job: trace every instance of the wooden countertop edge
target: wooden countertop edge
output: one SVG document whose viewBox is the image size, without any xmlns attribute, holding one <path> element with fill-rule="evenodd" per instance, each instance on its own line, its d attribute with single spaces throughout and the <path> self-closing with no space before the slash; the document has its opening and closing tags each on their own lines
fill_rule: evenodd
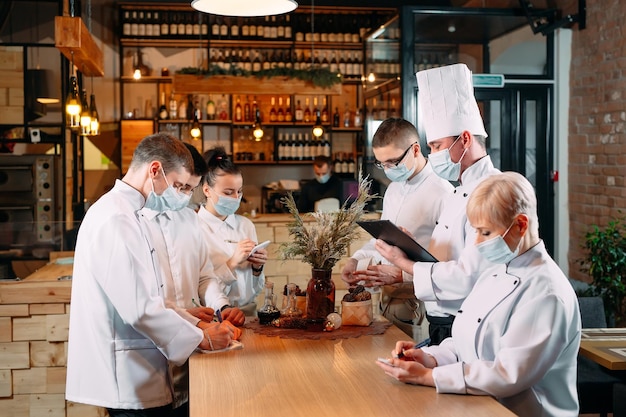
<svg viewBox="0 0 626 417">
<path fill-rule="evenodd" d="M 15 304 L 28 303 L 26 304 L 40 303 L 44 304 L 49 303 L 69 303 L 71 294 L 71 281 L 16 281 L 12 282 L 0 282 L 0 304 Z"/>
</svg>

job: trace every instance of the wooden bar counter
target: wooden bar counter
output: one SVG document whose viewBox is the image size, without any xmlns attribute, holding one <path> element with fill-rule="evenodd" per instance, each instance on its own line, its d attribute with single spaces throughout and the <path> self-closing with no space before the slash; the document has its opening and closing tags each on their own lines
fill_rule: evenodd
<svg viewBox="0 0 626 417">
<path fill-rule="evenodd" d="M 385 374 L 374 362 L 378 356 L 388 357 L 397 340 L 406 340 L 407 336 L 393 325 L 383 335 L 365 335 L 355 338 L 333 340 L 289 339 L 258 334 L 246 328 L 242 337 L 243 349 L 210 354 L 196 353 L 190 357 L 190 417 L 221 416 L 271 417 L 280 416 L 429 416 L 514 416 L 511 412 L 491 397 L 483 396 L 437 394 L 435 388 L 409 385 L 397 381 Z"/>
</svg>

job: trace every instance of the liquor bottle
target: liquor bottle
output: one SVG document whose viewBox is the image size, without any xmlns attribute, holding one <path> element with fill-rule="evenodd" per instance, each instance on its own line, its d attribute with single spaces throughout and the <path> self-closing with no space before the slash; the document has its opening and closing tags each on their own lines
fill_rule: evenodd
<svg viewBox="0 0 626 417">
<path fill-rule="evenodd" d="M 177 106 L 177 110 L 178 118 L 181 119 L 185 119 L 186 117 L 187 107 L 187 103 L 185 100 L 181 100 L 180 105 Z"/>
<path fill-rule="evenodd" d="M 341 172 L 345 174 L 349 173 L 349 164 L 348 159 L 345 153 L 344 152 L 341 161 Z"/>
<path fill-rule="evenodd" d="M 348 53 L 348 56 L 346 62 L 346 72 L 343 76 L 350 78 L 354 76 L 355 72 L 354 68 L 354 64 L 352 56 L 352 53 Z"/>
<path fill-rule="evenodd" d="M 305 99 L 305 104 L 304 117 L 303 121 L 306 123 L 310 123 L 311 121 L 311 117 L 310 100 L 307 96 Z"/>
<path fill-rule="evenodd" d="M 298 133 L 298 138 L 295 144 L 296 148 L 296 151 L 295 160 L 301 161 L 304 160 L 304 142 L 302 139 L 302 133 Z"/>
<path fill-rule="evenodd" d="M 301 107 L 300 100 L 297 100 L 297 103 L 295 111 L 295 121 L 298 122 L 303 122 L 304 118 L 304 113 L 302 108 Z"/>
<path fill-rule="evenodd" d="M 229 116 L 228 105 L 228 100 L 227 100 L 225 95 L 223 93 L 219 102 L 219 120 L 229 120 L 230 114 Z"/>
<path fill-rule="evenodd" d="M 292 36 L 292 28 L 291 26 L 290 15 L 288 14 L 285 15 L 285 19 L 284 28 L 285 26 L 284 32 L 284 36 L 287 40 L 291 40 Z"/>
<path fill-rule="evenodd" d="M 278 17 L 277 26 L 277 38 L 281 40 L 285 38 L 285 31 L 284 18 L 281 16 Z"/>
<path fill-rule="evenodd" d="M 275 15 L 272 15 L 271 18 L 270 35 L 270 39 L 277 39 L 278 35 L 278 29 Z"/>
<path fill-rule="evenodd" d="M 194 36 L 199 36 L 200 34 L 200 22 L 199 17 L 200 19 L 200 14 L 195 15 L 193 14 L 189 16 L 193 17 L 192 18 L 192 32 Z"/>
<path fill-rule="evenodd" d="M 342 168 L 342 164 L 341 155 L 338 151 L 335 155 L 333 162 L 334 166 L 334 169 L 333 169 L 336 174 L 340 174 L 343 173 Z"/>
<path fill-rule="evenodd" d="M 357 128 L 362 126 L 362 116 L 361 109 L 357 108 L 354 114 L 354 127 L 358 127 Z"/>
<path fill-rule="evenodd" d="M 284 135 L 281 131 L 278 136 L 277 146 L 278 150 L 278 160 L 280 161 L 285 159 L 285 150 Z"/>
<path fill-rule="evenodd" d="M 289 95 L 286 99 L 285 114 L 285 122 L 292 122 L 293 120 L 293 115 L 291 109 L 290 98 Z"/>
<path fill-rule="evenodd" d="M 169 107 L 169 118 L 172 119 L 176 120 L 178 117 L 178 104 L 173 93 L 170 94 Z"/>
<path fill-rule="evenodd" d="M 340 52 L 338 67 L 338 70 L 340 74 L 344 77 L 348 76 L 347 75 L 347 64 L 345 58 L 344 51 Z"/>
<path fill-rule="evenodd" d="M 250 112 L 254 115 L 257 115 L 257 111 L 259 110 L 259 106 L 258 105 L 256 96 L 253 96 L 252 109 L 251 107 L 252 112 Z M 260 122 L 262 122 L 262 116 L 259 111 L 258 113 L 258 117 Z"/>
<path fill-rule="evenodd" d="M 313 109 L 311 115 L 312 118 L 318 116 L 319 114 L 318 102 L 318 98 L 316 95 L 313 99 Z"/>
<path fill-rule="evenodd" d="M 243 109 L 240 100 L 240 98 L 241 97 L 237 96 L 235 110 L 235 118 L 234 116 L 235 122 L 242 122 L 243 120 Z"/>
<path fill-rule="evenodd" d="M 222 17 L 220 25 L 220 31 L 219 36 L 220 34 L 220 39 L 228 39 L 228 35 L 229 31 L 228 29 L 227 18 L 223 17 Z"/>
<path fill-rule="evenodd" d="M 334 73 L 340 72 L 339 71 L 339 65 L 336 57 L 336 53 L 333 51 L 331 55 L 331 58 L 329 66 L 329 70 Z"/>
<path fill-rule="evenodd" d="M 325 124 L 329 122 L 329 114 L 327 104 L 327 99 L 324 95 L 323 100 L 323 105 L 321 113 L 321 120 L 323 124 Z"/>
<path fill-rule="evenodd" d="M 287 160 L 295 160 L 297 155 L 296 154 L 296 134 L 292 133 L 290 139 L 287 144 Z"/>
<path fill-rule="evenodd" d="M 152 25 L 153 26 L 152 31 L 152 36 L 156 37 L 161 36 L 161 23 L 158 12 L 154 12 L 153 14 L 153 18 Z"/>
<path fill-rule="evenodd" d="M 350 127 L 351 123 L 351 113 L 347 103 L 345 103 L 345 107 L 343 121 L 343 126 L 346 127 Z"/>
<path fill-rule="evenodd" d="M 207 106 L 206 113 L 208 120 L 215 120 L 216 118 L 216 107 L 214 102 L 212 98 L 213 97 L 209 95 Z"/>
<path fill-rule="evenodd" d="M 138 31 L 137 35 L 143 38 L 146 34 L 146 27 L 144 13 L 143 11 L 139 11 L 138 16 Z"/>
<path fill-rule="evenodd" d="M 171 14 L 169 20 L 169 34 L 172 36 L 177 36 L 178 32 L 177 27 L 178 29 L 178 23 L 177 18 L 178 20 L 178 15 L 176 14 Z"/>
<path fill-rule="evenodd" d="M 265 31 L 262 17 L 259 17 L 257 20 L 256 38 L 259 39 L 259 40 L 264 38 L 264 33 Z"/>
<path fill-rule="evenodd" d="M 285 116 L 283 108 L 283 99 L 281 95 L 280 97 L 279 95 L 278 100 L 277 116 L 276 118 L 277 122 L 284 122 L 285 120 Z"/>
<path fill-rule="evenodd" d="M 250 106 L 249 96 L 246 96 L 246 102 L 244 105 L 244 121 L 246 122 L 250 122 L 252 121 L 251 104 Z"/>
<path fill-rule="evenodd" d="M 330 157 L 331 153 L 331 147 L 329 137 L 327 132 L 326 134 L 325 132 L 324 137 L 322 144 L 322 154 L 325 156 Z"/>
<path fill-rule="evenodd" d="M 246 19 L 246 22 L 248 22 L 249 39 L 252 39 L 250 40 L 256 39 L 257 35 L 257 28 L 256 23 L 254 19 L 250 18 L 251 19 Z"/>
<path fill-rule="evenodd" d="M 219 38 L 220 30 L 220 23 L 219 21 L 220 17 L 215 17 L 213 23 L 211 27 L 211 33 L 212 37 L 216 39 Z"/>
<path fill-rule="evenodd" d="M 265 16 L 265 20 L 263 28 L 262 36 L 265 40 L 269 40 L 271 37 L 271 29 L 270 20 L 269 16 Z"/>
<path fill-rule="evenodd" d="M 269 119 L 270 123 L 275 123 L 277 120 L 277 111 L 275 107 L 275 97 L 271 97 L 271 102 L 270 117 Z"/>
<path fill-rule="evenodd" d="M 307 132 L 304 136 L 303 147 L 303 160 L 311 160 L 312 156 L 311 152 L 312 148 L 308 133 Z"/>
<path fill-rule="evenodd" d="M 242 39 L 248 39 L 250 36 L 250 27 L 248 23 L 248 19 L 244 18 L 243 19 L 242 24 L 240 29 L 240 35 Z"/>
<path fill-rule="evenodd" d="M 315 158 L 317 156 L 322 154 L 321 151 L 322 153 L 320 138 L 313 138 L 313 139 L 310 143 L 310 155 L 311 159 Z"/>
<path fill-rule="evenodd" d="M 130 30 L 130 35 L 133 36 L 138 36 L 139 31 L 138 27 L 139 25 L 137 11 L 132 11 L 131 15 Z"/>
<path fill-rule="evenodd" d="M 340 115 L 338 109 L 338 107 L 337 106 L 333 115 L 333 127 L 339 127 L 340 125 Z"/>
<path fill-rule="evenodd" d="M 190 93 L 187 97 L 186 114 L 186 120 L 193 120 L 194 112 L 194 108 L 193 97 Z"/>
<path fill-rule="evenodd" d="M 145 30 L 145 36 L 150 37 L 154 36 L 153 35 L 152 15 L 152 13 L 148 11 L 145 16 L 146 17 Z"/>
<path fill-rule="evenodd" d="M 198 100 L 196 100 L 194 104 L 194 109 L 193 116 L 192 120 L 202 120 L 202 108 Z"/>
<path fill-rule="evenodd" d="M 200 33 L 203 37 L 204 36 L 208 35 L 208 17 L 202 14 L 199 14 L 200 28 Z"/>
<path fill-rule="evenodd" d="M 240 29 L 238 20 L 235 16 L 230 27 L 230 35 L 231 39 L 235 39 L 235 40 L 239 39 L 240 33 L 239 29 Z"/>
<path fill-rule="evenodd" d="M 169 118 L 168 111 L 165 102 L 165 92 L 161 92 L 160 99 L 160 105 L 158 113 L 158 116 L 159 120 L 165 120 Z"/>
<path fill-rule="evenodd" d="M 185 16 L 184 14 L 180 14 L 179 17 L 177 31 L 179 36 L 183 36 L 186 34 L 185 29 Z"/>
<path fill-rule="evenodd" d="M 129 11 L 125 11 L 124 13 L 123 24 L 123 29 L 122 31 L 124 36 L 130 36 L 131 34 L 131 21 L 130 17 L 131 15 Z"/>
<path fill-rule="evenodd" d="M 348 173 L 353 174 L 355 173 L 356 169 L 356 163 L 354 158 L 354 154 L 350 154 L 350 156 L 348 162 Z"/>
</svg>

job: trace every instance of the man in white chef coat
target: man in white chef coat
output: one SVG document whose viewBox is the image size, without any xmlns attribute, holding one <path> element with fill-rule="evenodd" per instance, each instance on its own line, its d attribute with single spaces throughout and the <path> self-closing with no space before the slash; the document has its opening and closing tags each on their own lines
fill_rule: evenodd
<svg viewBox="0 0 626 417">
<path fill-rule="evenodd" d="M 198 346 L 203 349 L 224 348 L 231 342 L 233 331 L 226 326 L 221 326 L 218 332 L 204 331 L 191 323 L 174 310 L 166 307 L 164 300 L 163 281 L 154 244 L 140 221 L 138 211 L 145 206 L 161 211 L 179 208 L 187 198 L 182 191 L 189 180 L 193 162 L 190 154 L 182 142 L 166 134 L 160 133 L 143 138 L 135 150 L 128 171 L 122 180 L 117 180 L 113 189 L 101 197 L 88 211 L 79 229 L 74 260 L 69 333 L 66 400 L 106 407 L 110 416 L 137 416 L 152 417 L 169 416 L 171 411 L 172 391 L 167 361 L 181 365 Z"/>
<path fill-rule="evenodd" d="M 384 195 L 381 219 L 386 219 L 410 232 L 421 245 L 428 247 L 433 230 L 444 207 L 445 199 L 452 193 L 453 187 L 449 182 L 437 176 L 421 152 L 418 133 L 414 125 L 402 118 L 390 118 L 383 121 L 372 138 L 372 145 L 377 167 L 384 170 L 385 174 L 391 181 Z M 383 287 L 382 301 L 384 316 L 413 338 L 421 337 L 419 330 L 419 303 L 414 294 L 410 274 L 403 283 Z M 402 282 L 402 270 L 386 261 L 374 248 L 374 238 L 352 255 L 342 270 L 342 280 L 353 286 L 363 279 L 374 285 L 381 285 L 390 274 Z M 358 260 L 372 258 L 372 264 L 366 270 L 356 271 Z"/>
<path fill-rule="evenodd" d="M 228 305 L 229 299 L 221 290 L 218 279 L 211 279 L 221 273 L 230 274 L 226 265 L 213 265 L 194 210 L 186 206 L 179 210 L 169 210 L 162 212 L 145 207 L 140 210 L 140 218 L 144 223 L 154 243 L 163 278 L 164 298 L 167 307 L 172 308 L 194 325 L 201 328 L 212 328 L 211 337 L 214 331 L 219 331 L 219 324 L 212 323 L 214 310 L 220 310 L 224 318 L 236 325 L 243 325 L 246 315 L 238 308 L 233 308 Z M 174 416 L 179 417 L 189 416 L 188 363 L 180 367 L 172 366 L 174 389 Z M 193 163 L 193 171 L 182 192 L 190 196 L 200 183 L 202 177 L 207 171 L 207 165 L 201 154 L 191 145 L 185 144 L 192 157 Z"/>
<path fill-rule="evenodd" d="M 448 199 L 433 231 L 428 250 L 440 263 L 414 262 L 411 268 L 403 268 L 405 281 L 412 275 L 415 294 L 418 299 L 425 301 L 431 344 L 437 344 L 450 335 L 452 323 L 459 307 L 472 288 L 480 272 L 491 264 L 476 251 L 473 244 L 475 233 L 468 221 L 465 212 L 468 199 L 475 187 L 485 178 L 498 173 L 486 151 L 486 133 L 481 115 L 475 99 L 471 73 L 465 64 L 456 64 L 417 72 L 419 119 L 425 133 L 430 152 L 428 159 L 435 173 L 444 179 L 460 183 Z M 395 276 L 387 283 L 397 283 L 399 277 Z M 384 246 L 384 242 L 377 241 L 376 247 Z"/>
</svg>

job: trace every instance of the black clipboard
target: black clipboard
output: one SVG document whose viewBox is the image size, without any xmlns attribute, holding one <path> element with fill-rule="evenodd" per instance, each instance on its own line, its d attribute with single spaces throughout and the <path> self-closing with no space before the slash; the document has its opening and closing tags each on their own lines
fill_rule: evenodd
<svg viewBox="0 0 626 417">
<path fill-rule="evenodd" d="M 414 261 L 429 262 L 438 262 L 438 260 L 416 241 L 388 220 L 370 220 L 368 221 L 357 221 L 357 223 L 374 237 L 382 240 L 391 245 L 398 247 L 406 254 L 408 258 Z"/>
</svg>

